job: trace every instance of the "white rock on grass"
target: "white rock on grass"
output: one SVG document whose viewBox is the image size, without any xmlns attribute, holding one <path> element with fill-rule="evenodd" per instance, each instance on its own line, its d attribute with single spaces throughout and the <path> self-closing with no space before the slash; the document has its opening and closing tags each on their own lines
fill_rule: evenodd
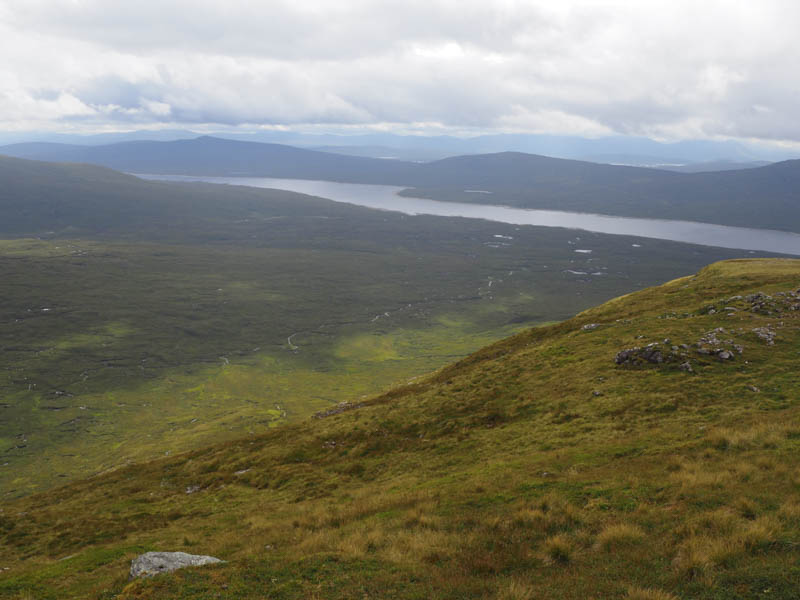
<svg viewBox="0 0 800 600">
<path fill-rule="evenodd" d="M 130 573 L 131 578 L 156 575 L 161 573 L 169 572 L 182 568 L 224 562 L 219 559 L 211 556 L 201 555 L 194 555 L 182 552 L 148 552 L 139 556 L 132 561 Z"/>
</svg>

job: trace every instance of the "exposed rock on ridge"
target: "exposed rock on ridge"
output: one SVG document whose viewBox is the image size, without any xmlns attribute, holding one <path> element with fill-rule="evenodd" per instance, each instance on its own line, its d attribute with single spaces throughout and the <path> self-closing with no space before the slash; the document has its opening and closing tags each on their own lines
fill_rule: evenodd
<svg viewBox="0 0 800 600">
<path fill-rule="evenodd" d="M 168 572 L 187 567 L 218 563 L 223 562 L 219 559 L 211 556 L 203 555 L 194 555 L 182 552 L 148 552 L 141 555 L 132 561 L 130 573 L 131 578 L 146 576 L 146 577 Z"/>
</svg>

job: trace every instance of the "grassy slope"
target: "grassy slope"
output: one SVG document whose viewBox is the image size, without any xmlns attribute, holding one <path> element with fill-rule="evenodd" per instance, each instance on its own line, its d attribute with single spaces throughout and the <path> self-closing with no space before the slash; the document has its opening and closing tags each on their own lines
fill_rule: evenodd
<svg viewBox="0 0 800 600">
<path fill-rule="evenodd" d="M 0 240 L 0 496 L 25 494 L 130 461 L 139 461 L 254 432 L 307 415 L 332 403 L 380 391 L 438 367 L 530 324 L 558 320 L 623 292 L 692 271 L 709 261 L 738 256 L 737 252 L 650 240 L 497 224 L 478 220 L 412 217 L 346 205 L 286 192 L 208 185 L 176 185 L 145 182 L 104 169 L 9 160 L 0 162 L 6 182 L 0 201 L 0 231 L 9 236 L 56 230 L 47 240 Z M 590 255 L 574 253 L 578 246 L 594 250 Z M 566 269 L 605 275 L 574 275 Z"/>
<path fill-rule="evenodd" d="M 0 596 L 11 598 L 486 598 L 628 598 L 632 600 L 796 598 L 800 573 L 800 470 L 795 459 L 800 448 L 800 409 L 796 395 L 800 311 L 790 309 L 797 300 L 776 293 L 798 290 L 800 260 L 739 261 L 714 264 L 696 275 L 619 298 L 559 324 L 533 329 L 491 346 L 420 381 L 398 388 L 351 411 L 280 428 L 267 434 L 127 468 L 3 505 Z M 210 552 L 228 563 L 128 583 L 128 560 L 143 550 Z M 694 373 L 679 370 L 676 363 L 625 368 L 613 364 L 618 350 L 669 338 L 674 345 L 689 344 Z M 743 354 L 727 362 L 695 352 L 693 344 L 718 327 L 719 346 L 743 345 Z M 732 296 L 758 291 L 774 295 L 762 308 Z M 752 331 L 766 326 L 777 334 L 771 346 Z"/>
<path fill-rule="evenodd" d="M 19 496 L 132 461 L 137 462 L 266 429 L 308 415 L 335 402 L 374 394 L 438 367 L 531 324 L 559 320 L 616 295 L 692 271 L 709 262 L 741 253 L 659 241 L 499 224 L 478 220 L 414 217 L 362 208 L 287 192 L 228 186 L 148 182 L 103 168 L 0 158 L 0 235 L 0 245 L 0 497 Z M 593 250 L 592 255 L 574 253 L 578 246 Z M 604 275 L 575 275 L 568 270 Z"/>
<path fill-rule="evenodd" d="M 650 241 L 631 254 L 629 238 L 583 235 L 580 243 L 594 250 L 590 258 L 572 253 L 574 233 L 431 218 L 382 217 L 378 223 L 357 212 L 355 218 L 322 220 L 307 243 L 301 233 L 309 228 L 308 219 L 280 219 L 280 227 L 254 229 L 263 240 L 210 245 L 113 242 L 102 240 L 0 241 L 0 332 L 1 346 L 0 398 L 0 488 L 6 497 L 30 492 L 129 461 L 138 461 L 242 435 L 302 417 L 336 402 L 375 393 L 436 368 L 532 323 L 561 319 L 616 294 L 697 268 L 698 264 L 737 253 Z M 489 247 L 495 233 L 515 236 L 509 246 Z M 604 277 L 573 275 L 562 270 L 603 269 Z"/>
</svg>

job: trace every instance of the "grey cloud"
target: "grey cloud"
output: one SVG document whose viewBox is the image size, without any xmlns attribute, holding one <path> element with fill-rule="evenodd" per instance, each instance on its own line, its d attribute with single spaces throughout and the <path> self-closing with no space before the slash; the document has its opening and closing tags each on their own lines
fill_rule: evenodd
<svg viewBox="0 0 800 600">
<path fill-rule="evenodd" d="M 128 81 L 117 75 L 105 75 L 86 82 L 76 90 L 75 95 L 87 104 L 96 106 L 113 105 L 128 109 L 141 108 L 143 99 L 156 99 L 162 95 L 163 91 L 160 86 L 152 82 L 138 83 L 138 84 Z"/>
<path fill-rule="evenodd" d="M 778 0 L 742 3 L 718 1 L 589 2 L 428 0 L 282 1 L 140 0 L 131 4 L 95 0 L 0 0 L 0 87 L 0 125 L 22 120 L 53 125 L 65 118 L 91 125 L 120 123 L 331 125 L 429 127 L 455 131 L 516 130 L 556 133 L 655 135 L 665 137 L 734 137 L 800 141 L 800 86 L 793 74 L 800 44 L 794 30 L 800 18 L 800 4 Z"/>
<path fill-rule="evenodd" d="M 287 58 L 331 59 L 380 54 L 415 41 L 457 40 L 491 49 L 510 49 L 517 34 L 533 27 L 552 28 L 557 26 L 542 10 L 526 2 L 502 2 L 493 3 L 407 0 L 381 1 L 360 0 L 347 2 L 274 0 L 258 3 L 241 0 L 215 1 L 203 0 L 141 1 L 133 3 L 115 3 L 112 11 L 105 0 L 89 0 L 82 2 L 28 0 L 13 2 L 12 20 L 18 28 L 32 28 L 69 38 L 77 36 L 114 49 L 146 53 L 168 49 L 179 49 L 197 52 Z"/>
</svg>

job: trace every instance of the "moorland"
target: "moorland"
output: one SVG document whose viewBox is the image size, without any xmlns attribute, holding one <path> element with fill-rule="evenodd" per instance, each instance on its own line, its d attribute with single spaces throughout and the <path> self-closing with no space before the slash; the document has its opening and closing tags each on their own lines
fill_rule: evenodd
<svg viewBox="0 0 800 600">
<path fill-rule="evenodd" d="M 0 234 L 2 374 L 0 489 L 4 498 L 24 495 L 125 464 L 263 431 L 282 423 L 302 419 L 333 404 L 372 395 L 444 365 L 491 342 L 535 324 L 560 320 L 611 297 L 684 274 L 715 260 L 737 256 L 736 251 L 557 229 L 518 227 L 476 220 L 409 216 L 367 209 L 281 191 L 194 184 L 152 183 L 99 167 L 43 163 L 9 158 L 0 160 Z"/>
<path fill-rule="evenodd" d="M 560 323 L 536 327 L 489 346 L 430 375 L 332 413 L 234 441 L 125 468 L 4 504 L 0 522 L 0 595 L 11 598 L 162 598 L 497 598 L 502 600 L 613 598 L 633 600 L 796 598 L 800 559 L 800 473 L 796 460 L 800 438 L 797 361 L 800 269 L 797 260 L 728 260 L 660 286 L 620 297 Z M 178 550 L 218 556 L 227 562 L 131 581 L 127 578 L 131 558 L 147 550 Z"/>
<path fill-rule="evenodd" d="M 16 600 L 194 598 L 617 598 L 631 600 L 796 598 L 800 496 L 797 346 L 800 314 L 800 261 L 680 243 L 469 219 L 403 215 L 277 190 L 144 180 L 100 166 L 0 157 L 0 334 L 3 369 L 0 373 L 0 596 Z M 130 559 L 150 549 L 217 555 L 224 563 L 131 581 Z M 523 171 L 542 157 L 506 154 L 440 161 L 480 177 L 486 163 L 498 182 L 509 158 Z M 755 170 L 778 190 L 765 205 L 787 207 L 794 166 L 790 161 Z M 597 186 L 599 170 L 562 161 L 525 177 L 568 179 L 577 167 Z M 742 215 L 750 184 L 740 182 L 729 215 Z M 686 176 L 655 171 L 654 180 Z"/>
</svg>

